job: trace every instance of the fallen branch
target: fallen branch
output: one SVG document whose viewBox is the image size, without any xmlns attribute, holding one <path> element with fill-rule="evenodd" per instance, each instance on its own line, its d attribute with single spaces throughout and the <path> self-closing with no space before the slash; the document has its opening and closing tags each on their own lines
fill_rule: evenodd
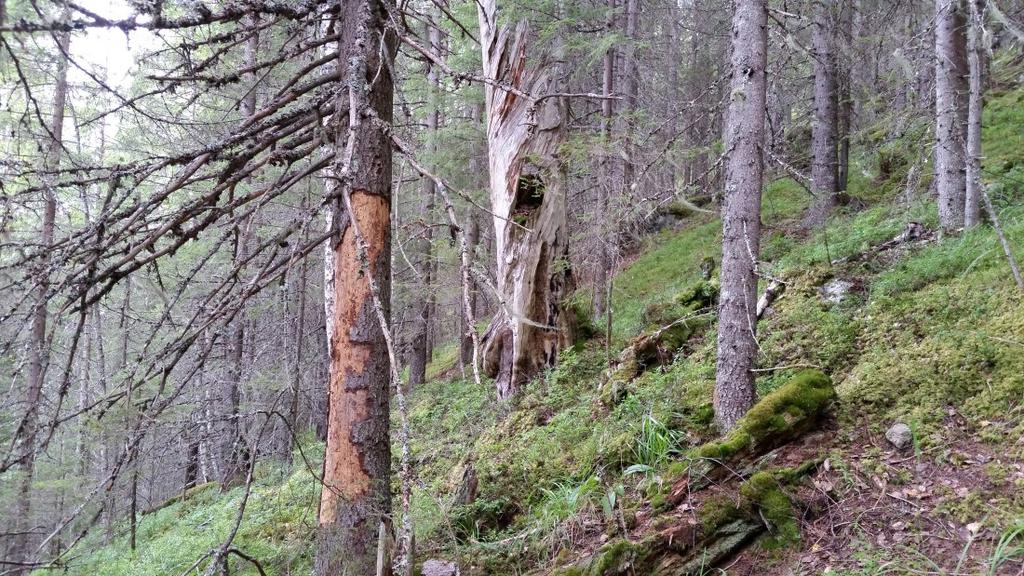
<svg viewBox="0 0 1024 576">
<path fill-rule="evenodd" d="M 832 265 L 857 262 L 865 260 L 870 257 L 889 250 L 909 242 L 930 238 L 933 234 L 919 222 L 910 221 L 906 226 L 903 231 L 891 239 L 887 241 L 861 252 L 842 258 L 831 261 Z"/>
<path fill-rule="evenodd" d="M 777 278 L 771 278 L 764 292 L 758 300 L 756 310 L 756 317 L 759 321 L 771 305 L 776 300 L 785 292 L 786 284 Z"/>
<path fill-rule="evenodd" d="M 985 186 L 981 184 L 981 191 L 985 207 L 991 219 L 1002 247 L 1005 254 L 1017 285 L 1020 290 L 1024 292 L 1024 284 L 1018 264 L 1013 254 L 1012 249 L 1006 237 L 990 199 Z"/>
</svg>

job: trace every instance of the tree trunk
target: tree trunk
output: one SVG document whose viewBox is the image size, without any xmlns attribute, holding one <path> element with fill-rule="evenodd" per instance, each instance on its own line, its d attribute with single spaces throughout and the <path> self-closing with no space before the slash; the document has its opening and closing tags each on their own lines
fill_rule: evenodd
<svg viewBox="0 0 1024 576">
<path fill-rule="evenodd" d="M 598 257 L 593 286 L 593 323 L 600 326 L 606 312 L 606 297 L 612 257 L 610 243 L 611 236 L 610 231 L 612 223 L 609 215 L 610 191 L 615 182 L 612 155 L 613 146 L 611 140 L 614 109 L 614 101 L 611 97 L 614 90 L 615 58 L 614 46 L 610 46 L 603 57 L 602 76 L 602 94 L 607 98 L 601 102 L 601 143 L 604 148 L 601 158 L 598 187 L 598 213 L 594 219 L 598 230 L 597 245 Z M 618 0 L 607 0 L 608 18 L 606 24 L 608 34 L 614 33 L 614 19 Z"/>
<path fill-rule="evenodd" d="M 966 187 L 964 145 L 966 140 L 964 112 L 966 108 L 965 96 L 967 91 L 966 78 L 968 74 L 966 59 L 966 43 L 964 35 L 964 17 L 959 0 L 936 0 L 935 31 L 936 79 L 936 140 L 935 163 L 940 225 L 945 233 L 954 231 L 964 226 L 964 211 L 966 203 Z"/>
<path fill-rule="evenodd" d="M 726 135 L 725 193 L 722 211 L 723 229 L 723 251 L 720 280 L 721 284 L 714 407 L 716 423 L 722 431 L 730 430 L 754 403 L 755 392 L 753 367 L 757 350 L 756 340 L 757 258 L 759 253 L 761 192 L 763 177 L 763 146 L 765 125 L 767 32 L 767 2 L 763 0 L 736 0 L 732 22 L 731 97 L 728 112 Z"/>
<path fill-rule="evenodd" d="M 474 367 L 474 353 L 479 354 L 480 350 L 474 350 L 474 338 L 477 327 L 468 325 L 467 318 L 480 318 L 478 287 L 471 273 L 464 282 L 468 283 L 469 296 L 460 300 L 460 306 L 466 308 L 468 299 L 469 311 L 463 310 L 460 315 L 460 363 L 465 376 L 465 367 L 469 366 L 478 373 L 479 366 Z M 471 206 L 467 211 L 464 221 L 468 227 L 466 238 L 468 257 L 467 267 L 471 267 L 478 259 L 481 236 L 480 218 L 475 208 Z M 474 177 L 474 186 L 486 187 L 487 177 L 487 143 L 485 139 L 475 150 L 470 160 L 471 173 Z M 474 126 L 479 124 L 484 116 L 484 105 L 475 103 L 469 112 Z"/>
<path fill-rule="evenodd" d="M 129 543 L 131 551 L 135 551 L 137 547 L 137 516 L 138 508 L 137 504 L 138 486 L 138 465 L 137 456 L 132 456 L 132 461 L 130 464 L 132 468 L 130 481 L 129 500 L 129 520 L 130 526 Z"/>
<path fill-rule="evenodd" d="M 472 365 L 474 340 L 471 331 L 476 330 L 476 326 L 467 326 L 466 321 L 467 315 L 464 310 L 460 315 L 460 362 L 463 367 Z M 465 215 L 468 222 L 468 230 L 466 239 L 468 246 L 470 261 L 475 260 L 477 243 L 479 243 L 480 229 L 479 220 L 473 213 Z M 470 279 L 469 305 L 472 313 L 468 315 L 476 318 L 477 294 L 475 283 Z M 460 305 L 464 307 L 465 303 Z"/>
<path fill-rule="evenodd" d="M 528 379 L 556 362 L 558 351 L 572 338 L 565 314 L 561 313 L 561 298 L 571 289 L 572 275 L 568 263 L 567 203 L 564 166 L 558 152 L 566 137 L 564 97 L 558 96 L 561 54 L 533 53 L 527 59 L 527 47 L 535 40 L 528 22 L 499 23 L 496 0 L 482 0 L 478 3 L 484 76 L 490 80 L 485 86 L 491 205 L 494 218 L 500 309 L 485 335 L 483 368 L 495 380 L 500 399 L 510 398 Z"/>
<path fill-rule="evenodd" d="M 623 61 L 622 80 L 624 101 L 623 114 L 626 119 L 623 125 L 623 147 L 624 155 L 622 167 L 622 193 L 623 198 L 629 198 L 634 184 L 635 174 L 633 140 L 634 121 L 631 116 L 637 107 L 639 88 L 639 69 L 636 56 L 636 48 L 638 37 L 639 15 L 640 11 L 639 0 L 626 0 L 624 33 L 626 37 L 625 49 L 623 51 Z"/>
<path fill-rule="evenodd" d="M 295 346 L 292 369 L 291 395 L 288 416 L 288 426 L 282 456 L 284 461 L 290 464 L 296 441 L 295 436 L 298 432 L 299 406 L 302 378 L 302 364 L 305 329 L 307 274 L 307 259 L 303 259 L 300 267 L 298 283 L 296 288 L 298 301 L 294 322 L 295 326 L 294 335 Z"/>
<path fill-rule="evenodd" d="M 224 476 L 221 482 L 224 489 L 244 483 L 249 464 L 250 455 L 246 445 L 241 422 L 241 395 L 243 364 L 245 349 L 245 308 L 243 303 L 233 322 L 231 339 L 229 364 L 224 393 L 228 401 L 228 410 L 227 429 L 224 440 Z M 238 283 L 242 283 L 242 274 L 248 255 L 248 245 L 254 223 L 254 212 L 235 224 L 234 232 L 234 263 L 238 276 Z M 246 66 L 252 67 L 256 64 L 259 47 L 259 37 L 255 32 L 248 40 L 245 47 Z M 241 103 L 242 115 L 247 118 L 255 114 L 257 93 L 255 85 L 249 91 Z"/>
<path fill-rule="evenodd" d="M 838 95 L 838 119 L 837 123 L 839 146 L 837 191 L 842 192 L 848 191 L 851 137 L 855 107 L 853 95 L 854 76 L 852 59 L 859 36 L 858 25 L 860 8 L 856 0 L 845 6 L 839 6 L 838 33 L 832 35 L 837 41 L 842 37 L 845 50 L 835 49 L 835 60 Z"/>
<path fill-rule="evenodd" d="M 850 153 L 853 112 L 854 104 L 852 99 L 851 82 L 848 74 L 844 74 L 839 87 L 838 141 L 839 145 L 837 179 L 837 192 L 844 192 L 848 191 L 849 181 Z"/>
<path fill-rule="evenodd" d="M 34 475 L 38 426 L 38 415 L 50 352 L 47 338 L 49 275 L 50 260 L 44 257 L 35 286 L 31 314 L 30 343 L 28 347 L 27 372 L 27 390 L 24 416 L 15 433 L 15 453 L 20 460 L 15 469 L 19 484 L 14 524 L 14 537 L 7 556 L 17 562 L 29 562 L 32 557 L 30 532 L 31 528 L 31 487 Z M 68 63 L 64 55 L 70 47 L 70 35 L 64 31 L 57 36 L 61 54 L 58 58 L 56 81 L 46 154 L 43 161 L 44 181 L 42 218 L 38 243 L 45 251 L 54 241 L 54 226 L 57 204 L 55 171 L 60 167 L 63 130 L 68 87 L 67 78 Z M 29 573 L 29 567 L 14 568 L 14 574 Z"/>
<path fill-rule="evenodd" d="M 985 0 L 966 0 L 970 9 L 969 46 L 969 89 L 966 152 L 966 188 L 964 218 L 964 228 L 970 228 L 980 224 L 981 208 L 981 158 L 982 152 L 981 131 L 982 127 L 984 54 L 983 41 L 983 15 L 985 11 Z"/>
<path fill-rule="evenodd" d="M 382 325 L 376 314 L 370 278 L 374 279 L 385 317 L 389 314 L 392 157 L 389 137 L 371 118 L 390 124 L 392 118 L 393 78 L 382 58 L 393 59 L 396 45 L 394 34 L 386 33 L 387 12 L 382 0 L 352 0 L 341 5 L 338 66 L 348 90 L 338 97 L 352 103 L 349 116 L 335 119 L 338 127 L 335 148 L 338 158 L 336 165 L 336 193 L 351 197 L 351 214 L 336 204 L 335 235 L 332 239 L 335 283 L 330 360 L 327 443 L 324 467 L 324 481 L 319 510 L 315 569 L 317 576 L 375 575 L 379 550 L 379 531 L 390 531 L 391 511 L 389 424 L 390 361 Z M 360 262 L 353 222 L 357 223 L 366 247 L 367 262 Z"/>
<path fill-rule="evenodd" d="M 414 319 L 415 325 L 409 363 L 409 384 L 411 390 L 425 381 L 426 366 L 430 360 L 431 322 L 437 320 L 432 317 L 433 308 L 433 298 L 431 285 L 434 268 L 432 262 L 432 229 L 428 220 L 434 208 L 436 191 L 434 181 L 429 178 L 422 178 L 422 200 L 420 216 L 425 224 L 417 242 L 416 257 L 419 278 L 418 295 L 421 301 L 415 304 L 418 310 Z M 428 87 L 426 126 L 426 151 L 432 160 L 436 156 L 437 148 L 436 142 L 440 119 L 440 92 L 438 88 L 439 76 L 435 65 L 428 63 L 426 72 Z M 432 23 L 428 23 L 428 37 L 433 54 L 441 54 L 441 36 L 440 29 Z"/>
<path fill-rule="evenodd" d="M 836 64 L 834 44 L 834 0 L 814 0 L 813 6 L 814 118 L 812 129 L 812 191 L 815 197 L 804 221 L 805 228 L 815 228 L 823 225 L 835 206 L 838 187 L 838 151 L 837 147 L 838 131 Z"/>
<path fill-rule="evenodd" d="M 189 429 L 183 436 L 186 446 L 184 474 L 184 478 L 182 486 L 184 492 L 198 485 L 200 462 L 200 442 L 197 434 L 193 430 Z"/>
<path fill-rule="evenodd" d="M 692 111 L 693 118 L 687 121 L 692 127 L 689 133 L 691 145 L 695 152 L 689 162 L 689 175 L 685 183 L 689 194 L 709 195 L 716 184 L 714 175 L 708 173 L 709 167 L 708 150 L 710 145 L 709 136 L 715 131 L 713 114 L 718 114 L 706 102 L 717 102 L 718 90 L 707 94 L 703 94 L 706 88 L 703 82 L 704 75 L 697 72 L 714 66 L 712 53 L 716 46 L 698 37 L 706 30 L 701 25 L 708 26 L 704 16 L 712 9 L 707 6 L 707 0 L 695 0 L 693 6 L 693 15 L 690 24 L 693 28 L 690 34 L 691 39 L 688 56 L 686 80 L 688 85 L 685 97 L 697 107 Z"/>
</svg>

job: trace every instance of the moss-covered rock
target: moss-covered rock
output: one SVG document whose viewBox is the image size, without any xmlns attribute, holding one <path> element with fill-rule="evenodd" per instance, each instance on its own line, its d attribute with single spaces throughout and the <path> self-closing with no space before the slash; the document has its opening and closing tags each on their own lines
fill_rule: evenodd
<svg viewBox="0 0 1024 576">
<path fill-rule="evenodd" d="M 710 497 L 705 500 L 697 511 L 697 517 L 704 534 L 709 534 L 714 532 L 719 528 L 734 520 L 743 516 L 743 512 L 739 504 L 734 499 L 722 494 L 718 494 Z"/>
<path fill-rule="evenodd" d="M 582 563 L 554 570 L 550 576 L 612 576 L 643 573 L 636 571 L 644 566 L 644 562 L 652 550 L 653 540 L 634 542 L 623 539 L 619 539 L 609 543 L 602 547 L 593 555 Z"/>
<path fill-rule="evenodd" d="M 627 540 L 619 540 L 603 547 L 599 554 L 589 567 L 587 572 L 588 576 L 608 576 L 630 574 L 636 565 L 642 562 L 649 552 L 644 543 L 634 543 Z"/>
</svg>

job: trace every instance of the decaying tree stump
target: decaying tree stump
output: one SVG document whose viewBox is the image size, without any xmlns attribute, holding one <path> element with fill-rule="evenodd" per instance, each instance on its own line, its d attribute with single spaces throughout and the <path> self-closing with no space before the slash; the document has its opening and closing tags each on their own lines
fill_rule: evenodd
<svg viewBox="0 0 1024 576">
<path fill-rule="evenodd" d="M 546 50 L 526 50 L 537 36 L 527 21 L 505 22 L 499 15 L 497 0 L 478 1 L 484 76 L 490 80 L 485 86 L 491 210 L 494 216 L 499 312 L 482 340 L 485 372 L 495 379 L 499 398 L 510 398 L 528 379 L 554 364 L 559 350 L 572 340 L 571 328 L 561 307 L 562 297 L 571 291 L 573 282 L 568 257 L 567 208 L 564 165 L 559 150 L 566 138 L 565 99 L 558 94 L 561 77 L 557 45 Z"/>
</svg>

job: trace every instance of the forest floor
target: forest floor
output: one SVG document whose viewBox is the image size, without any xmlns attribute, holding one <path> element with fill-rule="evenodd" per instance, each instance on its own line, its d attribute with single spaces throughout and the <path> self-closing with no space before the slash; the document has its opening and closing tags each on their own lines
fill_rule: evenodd
<svg viewBox="0 0 1024 576">
<path fill-rule="evenodd" d="M 759 395 L 767 395 L 805 367 L 819 367 L 833 378 L 839 398 L 824 426 L 808 437 L 776 451 L 777 461 L 816 459 L 822 463 L 790 494 L 799 524 L 799 538 L 781 547 L 756 542 L 697 572 L 740 574 L 1020 574 L 1024 569 L 1024 305 L 991 227 L 940 240 L 927 177 L 915 183 L 913 172 L 929 174 L 911 142 L 929 128 L 925 124 L 908 128 L 906 139 L 881 147 L 896 169 L 880 175 L 877 155 L 857 156 L 850 191 L 854 199 L 819 235 L 800 234 L 797 223 L 808 197 L 796 183 L 784 177 L 766 186 L 763 255 L 769 273 L 789 286 L 760 325 Z M 610 563 L 601 559 L 620 552 L 619 542 L 642 543 L 655 531 L 701 522 L 700 505 L 659 506 L 659 496 L 673 480 L 671 469 L 714 435 L 709 426 L 714 369 L 714 327 L 691 334 L 666 363 L 643 372 L 609 400 L 602 336 L 565 354 L 562 365 L 531 386 L 513 406 L 500 408 L 466 390 L 459 379 L 418 391 L 414 399 L 414 450 L 424 483 L 420 494 L 442 504 L 423 504 L 418 532 L 426 552 L 461 559 L 465 573 L 642 574 L 643 562 Z M 659 234 L 615 278 L 612 350 L 614 356 L 634 338 L 693 310 L 679 308 L 680 298 L 699 282 L 701 262 L 717 253 L 718 221 L 697 213 L 684 219 L 678 231 Z M 986 107 L 986 177 L 1014 245 L 1024 242 L 1023 91 L 996 92 Z M 462 487 L 471 466 L 478 484 L 476 504 L 451 508 L 445 502 Z M 896 421 L 912 428 L 911 446 L 897 450 L 884 436 Z M 924 225 L 922 237 L 877 251 L 914 222 Z M 826 287 L 839 289 L 841 296 L 825 296 Z M 616 521 L 616 506 L 630 522 Z"/>
<path fill-rule="evenodd" d="M 929 194 L 927 155 L 918 154 L 930 125 L 908 123 L 902 140 L 882 144 L 866 133 L 856 145 L 849 193 L 857 200 L 838 212 L 822 233 L 799 234 L 798 221 L 809 197 L 794 181 L 782 177 L 765 187 L 763 255 L 768 273 L 785 281 L 788 287 L 759 325 L 759 396 L 768 397 L 810 366 L 832 377 L 837 399 L 813 429 L 769 453 L 774 468 L 814 464 L 782 488 L 796 521 L 787 539 L 762 508 L 745 522 L 766 521 L 753 538 L 711 566 L 701 564 L 694 574 L 1024 574 L 1024 296 L 1016 289 L 993 230 L 988 226 L 939 241 L 933 233 L 880 252 L 872 251 L 916 222 L 933 232 L 938 220 Z M 413 512 L 421 557 L 456 560 L 465 574 L 641 574 L 642 556 L 621 556 L 624 545 L 635 546 L 654 533 L 708 524 L 709 501 L 727 486 L 709 486 L 709 495 L 677 502 L 668 496 L 703 445 L 717 438 L 711 426 L 715 336 L 713 323 L 699 323 L 635 376 L 613 386 L 605 375 L 607 344 L 614 358 L 634 339 L 687 313 L 699 318 L 704 309 L 692 302 L 706 257 L 717 257 L 720 223 L 699 212 L 683 218 L 676 229 L 652 235 L 614 280 L 612 337 L 599 334 L 563 353 L 558 367 L 533 382 L 510 405 L 499 404 L 492 389 L 461 378 L 451 348 L 437 351 L 428 382 L 411 394 L 412 454 L 417 475 Z M 108 544 L 101 535 L 89 536 L 69 555 L 67 574 L 144 575 L 179 574 L 230 532 L 243 489 L 220 493 L 209 485 L 141 518 L 138 551 L 129 551 L 123 525 Z M 314 478 L 324 447 L 311 439 L 303 442 L 292 467 L 261 465 L 235 545 L 259 560 L 269 575 L 310 573 L 318 487 Z M 1024 90 L 1000 91 L 996 86 L 985 108 L 985 177 L 1012 245 L 1024 249 Z M 911 445 L 898 450 L 884 436 L 896 421 L 911 427 Z M 256 574 L 255 568 L 233 558 L 234 574 Z M 471 504 L 455 504 L 457 494 L 475 493 Z M 765 460 L 736 475 L 747 481 Z M 590 297 L 580 292 L 574 304 L 586 308 Z M 843 294 L 823 294 L 826 284 Z"/>
</svg>

